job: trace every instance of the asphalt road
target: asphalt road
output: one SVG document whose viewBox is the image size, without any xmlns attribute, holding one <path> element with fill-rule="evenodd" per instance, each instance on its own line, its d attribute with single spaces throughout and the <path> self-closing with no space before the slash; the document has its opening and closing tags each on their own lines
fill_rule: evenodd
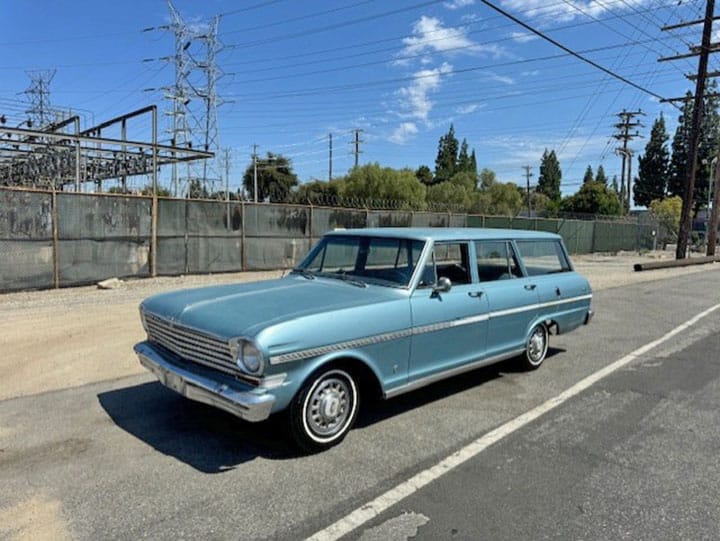
<svg viewBox="0 0 720 541">
<path fill-rule="evenodd" d="M 182 538 L 297 539 L 311 535 L 494 428 L 553 397 L 600 368 L 664 334 L 720 300 L 720 272 L 715 271 L 602 291 L 593 300 L 597 315 L 590 326 L 552 339 L 550 355 L 542 369 L 532 373 L 516 372 L 509 362 L 483 369 L 386 402 L 369 405 L 343 444 L 322 454 L 301 458 L 288 449 L 277 422 L 249 425 L 217 410 L 184 400 L 144 375 L 0 402 L 0 538 L 14 536 L 84 539 Z M 600 539 L 717 538 L 720 522 L 717 506 L 720 475 L 714 453 L 720 446 L 717 418 L 720 382 L 720 316 L 716 313 L 510 436 L 350 534 L 357 539 L 405 539 L 417 533 L 420 538 L 484 539 L 553 538 Z"/>
</svg>

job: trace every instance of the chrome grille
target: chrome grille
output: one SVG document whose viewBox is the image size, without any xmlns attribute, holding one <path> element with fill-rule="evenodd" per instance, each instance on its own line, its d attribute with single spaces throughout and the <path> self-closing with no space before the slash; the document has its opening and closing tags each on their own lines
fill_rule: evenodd
<svg viewBox="0 0 720 541">
<path fill-rule="evenodd" d="M 156 315 L 145 312 L 144 317 L 149 340 L 162 346 L 183 359 L 196 362 L 237 376 L 238 370 L 234 362 L 228 343 L 220 339 L 188 327 L 172 323 Z"/>
</svg>

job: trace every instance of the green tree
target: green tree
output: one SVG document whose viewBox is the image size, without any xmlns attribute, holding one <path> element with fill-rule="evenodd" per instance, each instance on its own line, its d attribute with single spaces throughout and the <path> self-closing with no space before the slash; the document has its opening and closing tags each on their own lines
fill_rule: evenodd
<svg viewBox="0 0 720 541">
<path fill-rule="evenodd" d="M 345 179 L 344 196 L 372 200 L 390 200 L 399 202 L 400 208 L 421 210 L 425 207 L 426 191 L 426 186 L 419 181 L 411 169 L 404 169 L 398 170 L 387 167 L 383 168 L 377 162 L 353 168 Z"/>
<path fill-rule="evenodd" d="M 468 171 L 457 171 L 451 178 L 448 182 L 461 186 L 465 189 L 467 193 L 471 193 L 476 190 L 477 179 L 476 175 L 473 174 Z"/>
<path fill-rule="evenodd" d="M 432 185 L 434 182 L 433 174 L 430 168 L 426 165 L 422 165 L 416 170 L 415 174 L 420 182 L 427 186 Z"/>
<path fill-rule="evenodd" d="M 668 185 L 667 190 L 669 194 L 684 197 L 685 187 L 687 179 L 687 166 L 689 147 L 690 126 L 691 122 L 693 105 L 692 100 L 692 94 L 688 91 L 685 99 L 681 108 L 681 112 L 671 146 L 672 152 L 668 174 Z"/>
<path fill-rule="evenodd" d="M 488 189 L 497 182 L 497 180 L 495 172 L 487 168 L 483 168 L 479 175 L 480 190 L 486 190 Z"/>
<path fill-rule="evenodd" d="M 426 199 L 431 206 L 438 206 L 453 209 L 461 208 L 466 209 L 470 203 L 470 196 L 464 186 L 460 183 L 446 182 L 442 182 L 428 187 Z"/>
<path fill-rule="evenodd" d="M 589 182 L 594 182 L 594 176 L 591 165 L 588 165 L 583 178 L 583 184 L 585 184 Z"/>
<path fill-rule="evenodd" d="M 510 183 L 493 182 L 488 188 L 474 193 L 471 197 L 471 206 L 470 211 L 476 213 L 490 215 L 515 216 L 521 209 L 523 205 L 523 200 L 516 184 Z"/>
<path fill-rule="evenodd" d="M 468 152 L 468 145 L 466 139 L 463 139 L 460 148 L 457 161 L 457 165 L 456 170 L 460 172 L 472 172 L 472 165 L 470 156 Z"/>
<path fill-rule="evenodd" d="M 650 204 L 650 210 L 653 216 L 657 219 L 659 223 L 667 229 L 672 239 L 676 239 L 679 232 L 680 221 L 682 209 L 682 198 L 678 196 L 674 196 L 663 199 L 653 200 Z"/>
<path fill-rule="evenodd" d="M 191 179 L 189 183 L 187 197 L 190 199 L 209 199 L 210 195 L 207 189 L 204 184 L 198 179 Z"/>
<path fill-rule="evenodd" d="M 470 159 L 470 167 L 472 168 L 469 170 L 477 176 L 477 163 L 476 156 L 474 148 L 471 152 Z"/>
<path fill-rule="evenodd" d="M 708 85 L 705 95 L 703 109 L 703 120 L 701 126 L 700 137 L 698 149 L 698 158 L 694 191 L 694 213 L 707 205 L 707 198 L 710 182 L 712 161 L 718 154 L 718 149 L 720 142 L 720 99 L 717 95 L 718 89 L 717 81 L 713 79 Z"/>
<path fill-rule="evenodd" d="M 337 178 L 330 181 L 323 181 L 319 180 L 300 184 L 297 188 L 296 196 L 297 202 L 304 203 L 310 202 L 314 204 L 337 204 L 344 191 L 346 181 L 342 178 Z"/>
<path fill-rule="evenodd" d="M 450 179 L 455 173 L 457 168 L 459 144 L 455 134 L 454 127 L 451 123 L 448 133 L 442 136 L 439 141 L 437 156 L 435 162 L 435 178 L 434 182 L 442 182 Z"/>
<path fill-rule="evenodd" d="M 562 175 L 558 159 L 554 150 L 548 151 L 546 148 L 541 159 L 540 170 L 540 174 L 537 187 L 537 191 L 546 195 L 552 201 L 560 202 L 561 198 L 561 193 L 560 186 Z"/>
<path fill-rule="evenodd" d="M 599 165 L 596 173 L 595 180 L 596 182 L 600 182 L 606 185 L 607 185 L 608 180 L 606 174 L 602 165 Z"/>
<path fill-rule="evenodd" d="M 621 212 L 621 205 L 618 195 L 615 193 L 603 183 L 592 181 L 583 184 L 577 193 L 562 200 L 560 208 L 563 212 L 606 215 L 619 215 Z"/>
<path fill-rule="evenodd" d="M 653 122 L 650 138 L 645 148 L 645 153 L 638 158 L 639 165 L 638 175 L 635 179 L 633 189 L 634 205 L 648 207 L 653 200 L 664 198 L 667 188 L 670 159 L 667 143 L 669 136 L 666 131 L 664 118 L 662 114 Z"/>
<path fill-rule="evenodd" d="M 257 158 L 257 184 L 258 188 L 257 201 L 264 201 L 269 198 L 271 202 L 286 202 L 293 188 L 298 185 L 298 177 L 293 171 L 291 161 L 282 155 L 268 152 L 266 158 Z M 252 162 L 247 168 L 243 177 L 243 184 L 251 200 L 255 198 L 254 189 L 254 168 Z"/>
</svg>

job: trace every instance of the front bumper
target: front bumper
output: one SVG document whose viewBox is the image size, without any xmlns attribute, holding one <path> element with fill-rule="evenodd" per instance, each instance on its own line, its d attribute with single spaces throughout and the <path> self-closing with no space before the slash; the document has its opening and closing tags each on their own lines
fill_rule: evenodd
<svg viewBox="0 0 720 541">
<path fill-rule="evenodd" d="M 594 315 L 594 313 L 592 309 L 590 309 L 586 315 L 584 322 L 585 325 L 588 325 L 592 319 Z"/>
<path fill-rule="evenodd" d="M 219 408 L 250 422 L 259 422 L 268 418 L 275 400 L 274 396 L 266 393 L 260 394 L 245 390 L 238 390 L 230 379 L 223 376 L 215 378 L 200 371 L 190 370 L 170 361 L 148 342 L 142 342 L 135 345 L 134 350 L 138 357 L 141 364 L 156 375 L 161 384 L 192 400 Z"/>
</svg>

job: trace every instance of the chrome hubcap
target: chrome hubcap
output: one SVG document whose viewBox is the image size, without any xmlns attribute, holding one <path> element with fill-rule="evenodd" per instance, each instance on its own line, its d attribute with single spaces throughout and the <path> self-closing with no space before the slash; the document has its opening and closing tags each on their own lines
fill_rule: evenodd
<svg viewBox="0 0 720 541">
<path fill-rule="evenodd" d="M 533 333 L 529 341 L 528 348 L 528 354 L 532 362 L 538 362 L 544 357 L 546 342 L 544 329 L 537 328 Z"/>
<path fill-rule="evenodd" d="M 337 378 L 328 378 L 319 383 L 310 397 L 306 413 L 306 417 L 309 428 L 315 433 L 322 436 L 330 436 L 342 430 L 348 418 L 351 407 L 351 395 L 349 387 L 344 380 Z"/>
</svg>

